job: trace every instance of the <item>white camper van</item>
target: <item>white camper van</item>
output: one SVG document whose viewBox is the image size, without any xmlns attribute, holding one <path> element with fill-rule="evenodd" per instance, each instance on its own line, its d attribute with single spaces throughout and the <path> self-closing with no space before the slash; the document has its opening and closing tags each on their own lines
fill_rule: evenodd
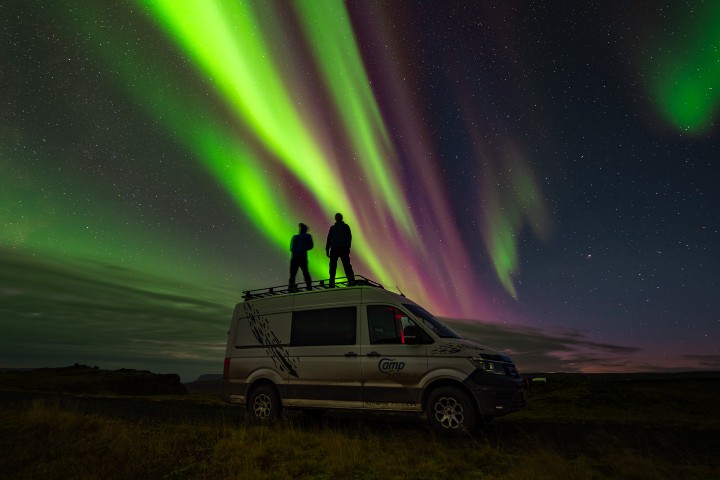
<svg viewBox="0 0 720 480">
<path fill-rule="evenodd" d="M 425 413 L 432 426 L 443 433 L 457 433 L 472 429 L 482 419 L 508 414 L 525 407 L 527 396 L 523 381 L 510 358 L 459 336 L 419 305 L 405 297 L 386 290 L 376 282 L 359 276 L 351 286 L 347 281 L 336 281 L 336 288 L 327 288 L 323 281 L 314 283 L 309 291 L 295 292 L 285 286 L 243 292 L 246 300 L 235 307 L 228 335 L 224 367 L 223 400 L 246 405 L 250 415 L 261 420 L 273 420 L 284 408 L 401 411 Z"/>
</svg>

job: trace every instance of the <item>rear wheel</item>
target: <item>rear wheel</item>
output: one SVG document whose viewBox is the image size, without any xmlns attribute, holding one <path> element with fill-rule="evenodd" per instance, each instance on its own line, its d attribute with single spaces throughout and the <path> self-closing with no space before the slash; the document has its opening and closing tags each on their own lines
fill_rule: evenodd
<svg viewBox="0 0 720 480">
<path fill-rule="evenodd" d="M 274 421 L 279 415 L 281 408 L 280 398 L 274 386 L 265 384 L 258 387 L 253 390 L 249 398 L 247 408 L 252 418 L 264 423 Z"/>
<path fill-rule="evenodd" d="M 472 430 L 475 426 L 477 422 L 477 415 L 469 396 L 463 391 L 456 387 L 448 386 L 436 389 L 429 395 L 426 407 L 426 412 L 429 422 L 433 428 L 441 434 L 450 435 L 462 435 Z"/>
</svg>

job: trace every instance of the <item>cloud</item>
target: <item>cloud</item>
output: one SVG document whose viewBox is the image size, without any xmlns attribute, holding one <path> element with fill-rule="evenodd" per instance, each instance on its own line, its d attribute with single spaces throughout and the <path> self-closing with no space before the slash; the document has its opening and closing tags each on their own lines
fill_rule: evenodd
<svg viewBox="0 0 720 480">
<path fill-rule="evenodd" d="M 240 299 L 240 293 L 214 288 L 187 280 L 166 278 L 155 274 L 85 259 L 56 257 L 0 247 L 0 318 L 3 334 L 0 340 L 0 367 L 30 367 L 59 366 L 81 363 L 109 368 L 129 367 L 165 373 L 179 373 L 184 380 L 191 380 L 204 373 L 219 373 L 222 368 L 227 331 L 234 306 Z M 720 355 L 687 355 L 659 364 L 640 348 L 591 341 L 585 332 L 574 329 L 543 330 L 515 325 L 451 319 L 445 319 L 447 323 L 459 333 L 491 348 L 511 355 L 521 372 L 613 372 L 717 369 L 720 365 Z"/>
<path fill-rule="evenodd" d="M 7 366 L 59 366 L 78 362 L 109 367 L 131 367 L 161 371 L 190 370 L 198 374 L 221 370 L 227 328 L 236 300 L 233 293 L 186 281 L 165 278 L 149 273 L 85 259 L 70 258 L 62 259 L 0 247 L 0 315 L 2 319 L 3 337 L 0 341 L 0 364 Z"/>
<path fill-rule="evenodd" d="M 582 332 L 575 330 L 563 330 L 556 333 L 551 333 L 523 326 L 485 323 L 487 322 L 450 319 L 443 319 L 458 333 L 496 350 L 509 354 L 522 372 L 552 372 L 556 371 L 573 372 L 605 370 L 627 370 L 635 364 L 634 356 L 642 352 L 638 347 L 608 344 L 591 341 Z"/>
<path fill-rule="evenodd" d="M 633 346 L 604 343 L 590 340 L 588 333 L 575 329 L 554 328 L 545 330 L 515 325 L 495 324 L 479 321 L 444 319 L 454 330 L 464 336 L 501 352 L 511 355 L 519 370 L 524 373 L 543 372 L 573 372 L 596 373 L 625 372 L 670 372 L 708 370 L 717 370 L 720 366 L 720 355 L 682 355 L 675 357 L 667 355 L 660 358 L 644 349 Z"/>
<path fill-rule="evenodd" d="M 684 355 L 683 358 L 696 362 L 706 368 L 720 369 L 720 355 Z"/>
</svg>

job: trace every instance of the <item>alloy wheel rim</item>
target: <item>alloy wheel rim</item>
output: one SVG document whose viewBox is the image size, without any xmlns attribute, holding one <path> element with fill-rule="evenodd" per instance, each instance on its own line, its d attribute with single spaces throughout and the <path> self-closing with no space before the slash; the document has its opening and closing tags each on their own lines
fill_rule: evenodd
<svg viewBox="0 0 720 480">
<path fill-rule="evenodd" d="M 264 394 L 259 394 L 255 399 L 253 407 L 256 417 L 262 418 L 269 417 L 271 410 L 271 401 L 268 395 Z"/>
<path fill-rule="evenodd" d="M 453 429 L 457 429 L 462 426 L 464 419 L 464 413 L 462 405 L 453 397 L 441 397 L 435 404 L 434 412 L 436 421 L 444 428 Z"/>
</svg>

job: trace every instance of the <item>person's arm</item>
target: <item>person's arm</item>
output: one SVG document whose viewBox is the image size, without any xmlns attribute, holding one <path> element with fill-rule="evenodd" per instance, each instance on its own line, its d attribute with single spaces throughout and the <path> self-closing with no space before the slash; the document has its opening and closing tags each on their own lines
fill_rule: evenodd
<svg viewBox="0 0 720 480">
<path fill-rule="evenodd" d="M 308 237 L 307 246 L 307 250 L 309 250 L 313 249 L 314 245 L 312 237 L 309 233 L 307 236 Z"/>
<path fill-rule="evenodd" d="M 293 249 L 293 245 L 295 240 L 295 236 L 294 235 L 291 239 L 290 246 L 290 250 L 292 253 Z"/>
<path fill-rule="evenodd" d="M 333 226 L 331 226 L 328 233 L 325 250 L 327 256 L 330 256 L 330 246 L 331 238 L 333 234 Z"/>
<path fill-rule="evenodd" d="M 348 224 L 347 228 L 348 240 L 348 248 L 352 247 L 351 246 L 352 240 L 352 238 L 351 230 Z"/>
</svg>

